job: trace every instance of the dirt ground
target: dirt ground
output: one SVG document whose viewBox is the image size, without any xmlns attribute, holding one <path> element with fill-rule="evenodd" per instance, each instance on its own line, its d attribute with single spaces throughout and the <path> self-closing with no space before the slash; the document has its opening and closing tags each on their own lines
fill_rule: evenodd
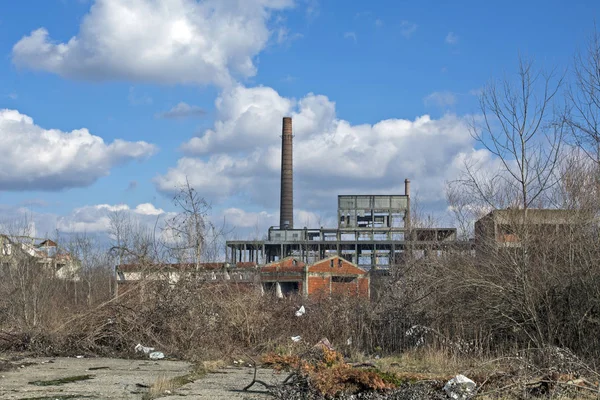
<svg viewBox="0 0 600 400">
<path fill-rule="evenodd" d="M 148 392 L 148 387 L 161 378 L 172 378 L 188 374 L 193 366 L 187 362 L 163 360 L 159 361 L 114 359 L 110 358 L 25 358 L 17 360 L 0 362 L 0 399 L 48 399 L 142 399 Z M 163 400 L 185 397 L 191 399 L 263 399 L 270 398 L 261 386 L 254 386 L 252 392 L 242 392 L 241 389 L 252 381 L 253 369 L 248 367 L 226 367 L 178 388 L 168 395 L 159 398 Z M 257 378 L 273 384 L 283 378 L 279 375 L 273 374 L 272 370 L 260 369 Z"/>
</svg>

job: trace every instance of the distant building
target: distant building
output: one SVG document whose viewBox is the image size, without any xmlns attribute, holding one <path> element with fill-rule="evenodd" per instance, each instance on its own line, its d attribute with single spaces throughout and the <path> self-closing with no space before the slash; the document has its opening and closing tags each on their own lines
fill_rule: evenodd
<svg viewBox="0 0 600 400">
<path fill-rule="evenodd" d="M 368 273 L 356 265 L 338 256 L 333 256 L 308 265 L 292 257 L 288 257 L 265 265 L 260 270 L 261 281 L 264 288 L 283 296 L 294 293 L 302 294 L 307 297 L 327 297 L 333 295 L 341 295 L 356 296 L 366 298 L 370 298 L 370 278 Z"/>
<path fill-rule="evenodd" d="M 370 293 L 369 283 L 370 279 L 367 272 L 350 262 L 338 256 L 334 256 L 311 264 L 307 264 L 290 257 L 261 266 L 251 262 L 233 264 L 223 263 L 181 264 L 125 264 L 116 266 L 117 293 L 123 293 L 134 288 L 140 283 L 159 286 L 173 286 L 186 279 L 192 279 L 207 283 L 229 283 L 259 288 L 272 292 L 280 297 L 292 294 L 300 294 L 306 296 L 328 296 L 338 294 L 368 298 Z"/>
<path fill-rule="evenodd" d="M 4 235 L 0 234 L 0 268 L 5 271 L 11 268 L 17 268 L 25 263 L 32 265 L 38 266 L 48 273 L 52 273 L 56 278 L 75 281 L 79 280 L 79 272 L 81 267 L 81 263 L 69 253 L 59 248 L 57 244 L 53 241 L 48 239 L 38 239 L 30 237 L 23 237 Z"/>
<path fill-rule="evenodd" d="M 137 283 L 143 282 L 150 285 L 174 286 L 180 282 L 189 279 L 206 282 L 229 282 L 248 285 L 253 285 L 258 283 L 257 267 L 255 263 L 238 263 L 238 265 L 232 265 L 228 263 L 215 262 L 217 263 L 201 263 L 198 265 L 191 263 L 171 263 L 149 264 L 140 263 L 134 264 L 123 264 L 115 266 L 115 271 L 117 287 L 117 294 L 122 293 L 135 287 Z"/>
<path fill-rule="evenodd" d="M 576 210 L 554 209 L 529 209 L 525 212 L 521 209 L 503 209 L 492 211 L 480 219 L 475 224 L 475 246 L 478 251 L 493 248 L 500 248 L 521 247 L 524 231 L 534 240 L 550 240 L 550 238 L 558 238 L 562 235 L 569 235 L 575 225 L 583 223 L 583 218 Z"/>
<path fill-rule="evenodd" d="M 226 261 L 233 263 L 248 261 L 260 264 L 266 264 L 291 257 L 308 264 L 336 255 L 348 260 L 364 270 L 387 269 L 392 266 L 403 263 L 407 253 L 416 254 L 439 254 L 447 249 L 458 247 L 469 248 L 469 243 L 461 244 L 456 241 L 456 228 L 416 228 L 410 225 L 410 180 L 404 179 L 404 194 L 350 194 L 338 195 L 337 227 L 298 228 L 293 219 L 294 202 L 293 181 L 293 141 L 292 118 L 284 117 L 282 123 L 282 150 L 280 200 L 280 222 L 278 227 L 270 227 L 266 240 L 232 240 L 226 242 Z"/>
<path fill-rule="evenodd" d="M 336 255 L 348 260 L 364 270 L 379 269 L 386 269 L 393 265 L 402 263 L 408 250 L 414 254 L 441 251 L 459 246 L 457 241 L 455 228 L 410 228 L 410 211 L 409 183 L 407 179 L 404 195 L 338 195 L 338 224 L 337 228 L 299 229 L 291 229 L 271 227 L 268 232 L 266 240 L 237 240 L 227 241 L 227 260 L 231 262 L 248 261 L 268 264 L 291 256 L 308 264 Z"/>
</svg>

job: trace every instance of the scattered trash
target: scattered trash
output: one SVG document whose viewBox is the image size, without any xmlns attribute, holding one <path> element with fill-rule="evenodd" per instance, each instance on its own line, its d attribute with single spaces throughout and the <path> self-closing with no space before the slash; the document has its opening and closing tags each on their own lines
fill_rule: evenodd
<svg viewBox="0 0 600 400">
<path fill-rule="evenodd" d="M 153 352 L 149 354 L 149 358 L 152 360 L 155 360 L 164 359 L 165 357 L 164 353 L 160 352 Z"/>
<path fill-rule="evenodd" d="M 292 336 L 291 339 L 294 342 L 299 342 L 301 340 L 301 336 Z"/>
<path fill-rule="evenodd" d="M 142 345 L 138 343 L 135 347 L 135 352 L 143 352 L 144 354 L 148 354 L 154 351 L 155 349 L 156 348 L 143 346 Z"/>
<path fill-rule="evenodd" d="M 347 339 L 346 344 L 347 346 L 351 346 L 352 344 L 352 339 L 351 337 Z"/>
<path fill-rule="evenodd" d="M 157 351 L 155 351 L 155 348 L 151 347 L 142 346 L 142 345 L 138 343 L 135 347 L 135 352 L 143 352 L 144 354 L 148 354 L 150 359 L 155 360 L 164 359 L 165 357 L 164 353 Z"/>
<path fill-rule="evenodd" d="M 467 400 L 475 394 L 476 384 L 471 380 L 463 375 L 457 375 L 457 376 L 449 380 L 445 385 L 443 389 L 450 398 L 456 400 Z"/>
<path fill-rule="evenodd" d="M 82 355 L 77 355 L 76 357 L 77 359 L 81 359 L 85 357 Z"/>
<path fill-rule="evenodd" d="M 295 312 L 295 316 L 298 317 L 299 317 L 305 314 L 306 312 L 305 307 L 303 306 L 301 306 L 298 311 Z"/>
</svg>

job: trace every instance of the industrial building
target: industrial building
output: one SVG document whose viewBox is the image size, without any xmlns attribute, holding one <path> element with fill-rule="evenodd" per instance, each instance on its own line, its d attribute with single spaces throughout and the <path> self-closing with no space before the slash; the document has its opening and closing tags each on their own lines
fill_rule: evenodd
<svg viewBox="0 0 600 400">
<path fill-rule="evenodd" d="M 338 256 L 334 256 L 329 258 L 315 262 L 309 265 L 290 257 L 269 263 L 260 268 L 260 275 L 263 286 L 266 290 L 271 290 L 284 296 L 288 294 L 297 293 L 307 296 L 327 297 L 333 295 L 344 295 L 370 298 L 370 278 L 368 273 L 354 264 Z"/>
<path fill-rule="evenodd" d="M 589 216 L 584 213 L 580 214 L 577 210 L 555 209 L 501 209 L 492 211 L 475 222 L 475 236 L 476 250 L 483 255 L 496 249 L 521 247 L 522 241 L 522 235 L 526 232 L 530 240 L 548 241 L 552 238 L 569 237 L 575 227 L 589 221 Z"/>
<path fill-rule="evenodd" d="M 234 240 L 226 242 L 226 260 L 232 264 L 240 262 L 254 262 L 258 264 L 266 264 L 291 257 L 308 264 L 334 256 L 339 256 L 365 270 L 388 268 L 392 265 L 401 263 L 406 254 L 424 254 L 441 251 L 456 245 L 456 228 L 412 228 L 410 218 L 410 181 L 406 178 L 404 194 L 377 195 L 351 194 L 338 196 L 337 227 L 327 228 L 295 228 L 293 218 L 293 143 L 292 118 L 283 117 L 280 210 L 280 226 L 269 228 L 266 240 Z"/>
<path fill-rule="evenodd" d="M 233 264 L 225 263 L 200 263 L 199 265 L 187 263 L 167 264 L 121 264 L 116 267 L 117 294 L 122 294 L 128 291 L 139 289 L 138 284 L 142 282 L 149 285 L 174 287 L 182 281 L 191 281 L 209 283 L 230 283 L 250 288 L 261 287 L 267 292 L 271 291 L 279 297 L 295 294 L 300 294 L 306 297 L 312 296 L 325 297 L 335 294 L 368 298 L 370 293 L 370 278 L 366 271 L 339 257 L 335 256 L 309 265 L 292 257 L 288 257 L 262 266 L 249 262 Z"/>
</svg>

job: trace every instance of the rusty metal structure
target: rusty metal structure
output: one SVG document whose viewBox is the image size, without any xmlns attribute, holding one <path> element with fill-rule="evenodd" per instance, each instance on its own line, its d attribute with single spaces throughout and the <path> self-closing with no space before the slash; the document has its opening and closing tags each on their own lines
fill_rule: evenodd
<svg viewBox="0 0 600 400">
<path fill-rule="evenodd" d="M 280 209 L 280 229 L 293 229 L 293 142 L 292 121 L 292 117 L 284 117 L 283 120 L 282 135 L 281 180 Z"/>
<path fill-rule="evenodd" d="M 294 228 L 293 219 L 292 119 L 286 116 L 283 120 L 282 145 L 280 226 L 269 228 L 266 240 L 235 240 L 226 242 L 226 260 L 231 263 L 246 262 L 254 262 L 258 264 L 266 264 L 291 256 L 307 264 L 334 256 L 340 256 L 366 270 L 386 269 L 393 265 L 402 263 L 405 256 L 409 253 L 413 256 L 424 256 L 436 252 L 440 252 L 457 244 L 455 228 L 412 228 L 410 218 L 410 179 L 405 179 L 405 193 L 392 195 L 338 195 L 337 228 Z"/>
</svg>

